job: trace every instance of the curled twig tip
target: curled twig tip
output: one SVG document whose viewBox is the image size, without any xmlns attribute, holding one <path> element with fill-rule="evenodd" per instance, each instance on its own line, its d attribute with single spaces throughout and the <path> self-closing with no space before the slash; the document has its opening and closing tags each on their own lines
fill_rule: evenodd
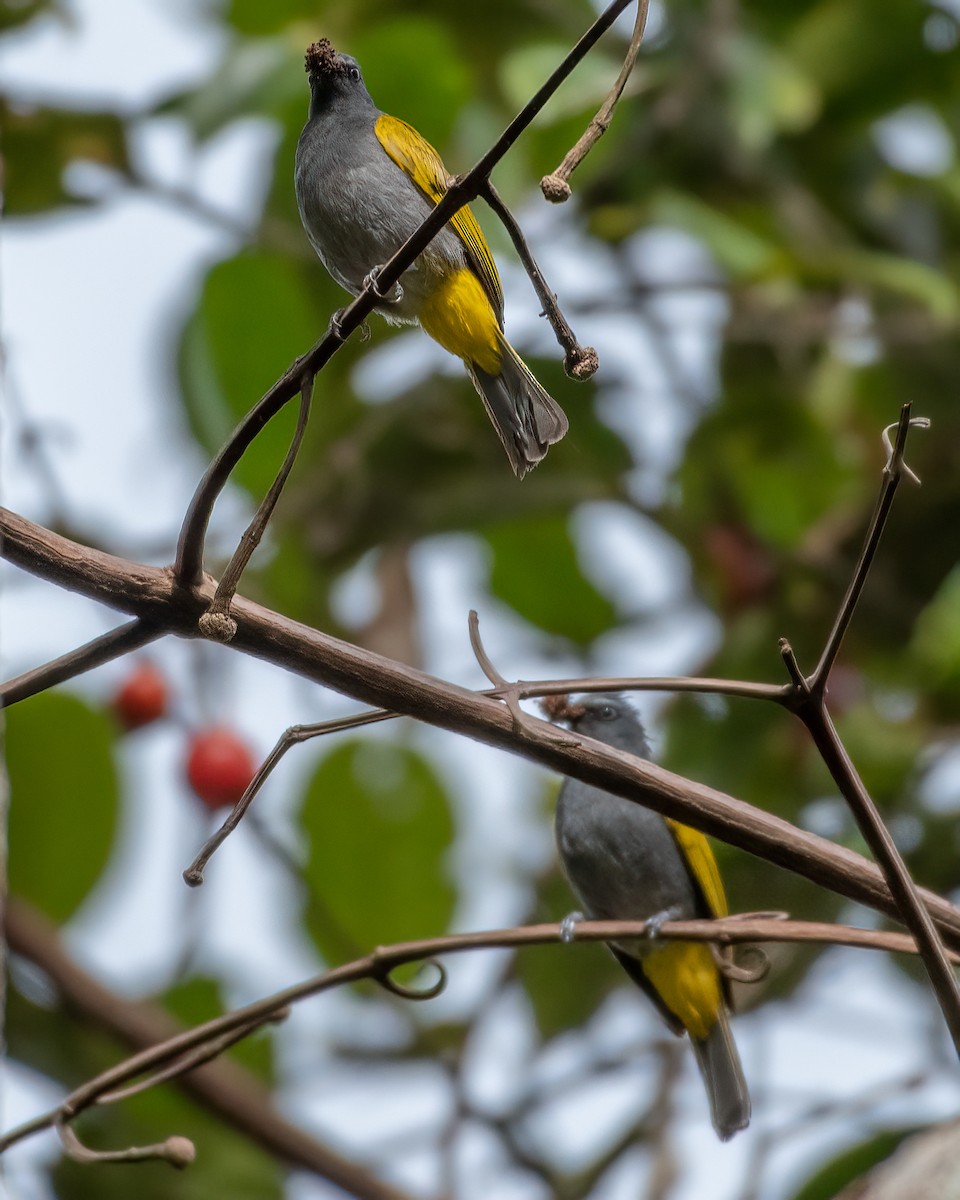
<svg viewBox="0 0 960 1200">
<path fill-rule="evenodd" d="M 440 961 L 432 958 L 423 960 L 421 967 L 432 966 L 438 973 L 438 978 L 434 983 L 426 987 L 417 988 L 411 985 L 402 985 L 392 978 L 392 968 L 384 970 L 377 975 L 377 981 L 388 991 L 402 999 L 417 1001 L 424 1001 L 434 999 L 444 991 L 447 985 L 448 975 L 446 969 Z"/>
</svg>

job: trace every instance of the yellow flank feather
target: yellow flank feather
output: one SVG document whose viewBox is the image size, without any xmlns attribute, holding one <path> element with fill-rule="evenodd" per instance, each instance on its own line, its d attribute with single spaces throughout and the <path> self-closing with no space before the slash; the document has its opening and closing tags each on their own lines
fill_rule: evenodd
<svg viewBox="0 0 960 1200">
<path fill-rule="evenodd" d="M 667 823 L 675 838 L 697 884 L 702 892 L 711 916 L 721 917 L 728 915 L 728 906 L 718 867 L 713 852 L 705 835 L 700 832 L 668 818 Z"/>
<path fill-rule="evenodd" d="M 668 1009 L 676 1015 L 692 1037 L 703 1041 L 713 1027 L 723 1004 L 718 970 L 708 947 L 701 943 L 677 942 L 646 954 L 641 961 L 642 970 Z"/>
<path fill-rule="evenodd" d="M 448 176 L 440 155 L 413 127 L 399 119 L 382 113 L 375 123 L 376 135 L 387 154 L 410 178 L 419 190 L 435 205 L 446 193 Z M 502 289 L 496 266 L 478 223 L 469 208 L 464 205 L 451 219 L 450 224 L 465 246 L 472 264 L 495 313 L 497 324 L 502 325 L 503 300 Z"/>
<path fill-rule="evenodd" d="M 441 280 L 420 309 L 419 322 L 425 332 L 451 353 L 495 376 L 500 374 L 500 349 L 499 324 L 488 297 L 474 273 L 465 268 Z"/>
</svg>

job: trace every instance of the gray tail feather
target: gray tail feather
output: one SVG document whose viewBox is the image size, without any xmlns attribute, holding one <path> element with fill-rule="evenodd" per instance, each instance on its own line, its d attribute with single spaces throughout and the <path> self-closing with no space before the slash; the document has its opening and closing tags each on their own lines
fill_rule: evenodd
<svg viewBox="0 0 960 1200">
<path fill-rule="evenodd" d="M 725 1141 L 749 1124 L 751 1113 L 751 1102 L 737 1049 L 732 1036 L 726 1011 L 721 1011 L 719 1018 L 705 1040 L 691 1039 L 709 1099 L 712 1122 L 719 1137 Z"/>
<path fill-rule="evenodd" d="M 503 445 L 515 473 L 519 478 L 543 459 L 549 446 L 559 441 L 569 428 L 565 414 L 539 383 L 506 340 L 501 338 L 501 368 L 499 376 L 490 375 L 473 363 L 467 363 L 467 369 Z"/>
</svg>

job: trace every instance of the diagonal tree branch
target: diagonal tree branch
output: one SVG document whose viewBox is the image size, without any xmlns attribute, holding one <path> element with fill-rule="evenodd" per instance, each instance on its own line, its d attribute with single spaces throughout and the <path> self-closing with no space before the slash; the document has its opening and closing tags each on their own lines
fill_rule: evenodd
<svg viewBox="0 0 960 1200">
<path fill-rule="evenodd" d="M 899 912 L 880 870 L 861 856 L 714 789 L 585 737 L 576 745 L 557 743 L 555 726 L 531 717 L 519 732 L 503 703 L 319 632 L 237 596 L 231 610 L 238 627 L 233 647 L 371 705 L 406 715 L 530 759 L 551 770 L 591 783 L 687 824 L 897 919 Z M 133 563 L 98 550 L 90 550 L 0 508 L 0 554 L 34 574 L 118 609 L 151 619 L 174 635 L 196 637 L 196 620 L 215 594 L 212 580 L 193 590 L 177 586 L 171 571 Z M 960 947 L 960 911 L 943 898 L 925 890 L 921 893 L 934 919 L 953 947 Z"/>
</svg>

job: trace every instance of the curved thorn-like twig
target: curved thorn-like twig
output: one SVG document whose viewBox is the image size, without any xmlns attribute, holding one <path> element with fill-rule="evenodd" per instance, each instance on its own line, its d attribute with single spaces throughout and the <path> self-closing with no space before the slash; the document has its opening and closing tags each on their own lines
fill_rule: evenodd
<svg viewBox="0 0 960 1200">
<path fill-rule="evenodd" d="M 888 457 L 884 470 L 885 474 L 900 473 L 917 486 L 921 486 L 922 481 L 906 463 L 903 458 L 906 436 L 902 421 L 886 426 L 882 432 L 882 441 Z M 927 429 L 931 427 L 931 419 L 924 417 L 910 418 L 908 424 L 909 428 Z M 892 441 L 890 434 L 895 428 L 898 432 L 896 444 Z"/>
<path fill-rule="evenodd" d="M 179 1169 L 183 1169 L 192 1163 L 197 1155 L 191 1139 L 177 1135 L 171 1136 L 161 1143 L 143 1147 L 129 1147 L 123 1150 L 107 1151 L 96 1151 L 84 1145 L 65 1119 L 54 1122 L 65 1152 L 70 1159 L 82 1164 L 105 1163 L 128 1163 L 144 1161 L 164 1161 Z"/>
<path fill-rule="evenodd" d="M 614 111 L 636 62 L 645 30 L 649 0 L 638 0 L 638 8 L 633 32 L 625 59 L 613 87 L 581 137 L 566 155 L 555 171 L 543 177 L 540 187 L 545 199 L 553 203 L 565 202 L 572 195 L 568 179 L 608 128 Z"/>
<path fill-rule="evenodd" d="M 510 713 L 514 730 L 518 733 L 528 733 L 532 727 L 532 718 L 520 707 L 518 686 L 510 683 L 501 675 L 483 646 L 479 628 L 479 617 L 476 610 L 469 610 L 468 625 L 470 644 L 479 666 L 490 683 L 494 685 L 493 689 L 487 693 L 502 701 Z M 577 739 L 553 726 L 546 725 L 551 731 L 548 735 L 553 742 L 564 745 L 577 744 Z"/>
</svg>

